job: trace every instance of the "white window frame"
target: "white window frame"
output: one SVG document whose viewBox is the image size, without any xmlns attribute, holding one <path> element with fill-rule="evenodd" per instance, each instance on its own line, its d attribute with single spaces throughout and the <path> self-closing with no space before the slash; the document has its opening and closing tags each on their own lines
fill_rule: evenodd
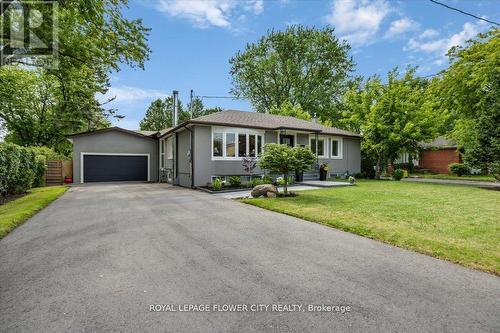
<svg viewBox="0 0 500 333">
<path fill-rule="evenodd" d="M 322 136 L 318 136 L 318 141 L 321 140 L 323 140 L 323 155 L 318 155 L 318 158 L 328 158 L 329 156 L 329 142 L 328 137 Z M 309 142 L 309 146 L 312 151 L 312 140 L 314 140 L 316 139 L 316 135 L 310 135 Z M 313 152 L 316 156 L 316 152 L 313 151 Z"/>
<path fill-rule="evenodd" d="M 338 143 L 338 155 L 336 156 L 334 156 L 332 151 L 333 147 L 333 144 L 330 145 L 330 149 L 329 153 L 331 157 L 331 159 L 343 159 L 343 138 L 341 137 L 333 137 L 332 136 L 331 141 L 337 141 Z"/>
<path fill-rule="evenodd" d="M 160 153 L 160 169 L 165 167 L 165 152 L 166 148 L 165 143 L 165 139 L 160 139 L 160 145 L 159 149 Z"/>
<path fill-rule="evenodd" d="M 169 136 L 165 141 L 165 145 L 166 155 L 167 159 L 173 159 L 173 136 Z"/>
<path fill-rule="evenodd" d="M 147 181 L 150 182 L 150 154 L 148 153 L 142 153 L 144 154 L 136 153 L 106 153 L 98 152 L 100 153 L 94 152 L 81 152 L 80 155 L 80 183 L 84 184 L 84 156 L 87 155 L 103 155 L 124 156 L 147 156 Z"/>
<path fill-rule="evenodd" d="M 212 126 L 211 133 L 211 159 L 216 161 L 219 160 L 224 160 L 229 161 L 233 160 L 237 161 L 241 161 L 244 157 L 239 157 L 239 135 L 246 135 L 246 151 L 248 154 L 250 150 L 249 143 L 249 135 L 254 135 L 261 136 L 262 144 L 261 150 L 263 151 L 263 148 L 265 144 L 265 132 L 257 130 L 246 128 L 234 128 L 226 127 Z M 226 134 L 235 134 L 235 157 L 226 157 Z M 222 156 L 213 156 L 214 140 L 214 133 L 222 133 L 223 149 Z M 258 144 L 258 140 L 256 137 L 255 144 L 256 158 L 258 158 L 257 149 Z"/>
</svg>

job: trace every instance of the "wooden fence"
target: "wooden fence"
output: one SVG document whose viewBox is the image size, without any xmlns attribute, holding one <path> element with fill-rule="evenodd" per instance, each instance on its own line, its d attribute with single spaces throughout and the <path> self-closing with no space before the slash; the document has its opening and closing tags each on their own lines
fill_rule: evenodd
<svg viewBox="0 0 500 333">
<path fill-rule="evenodd" d="M 72 178 L 72 161 L 62 160 L 47 160 L 46 164 L 45 183 L 47 186 L 54 185 L 59 185 L 63 184 L 65 176 Z"/>
</svg>

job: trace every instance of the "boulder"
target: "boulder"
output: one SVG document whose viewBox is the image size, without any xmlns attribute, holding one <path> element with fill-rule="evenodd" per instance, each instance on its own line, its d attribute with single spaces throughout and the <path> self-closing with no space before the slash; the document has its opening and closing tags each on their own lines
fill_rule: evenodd
<svg viewBox="0 0 500 333">
<path fill-rule="evenodd" d="M 251 196 L 254 198 L 257 198 L 261 196 L 268 196 L 268 193 L 272 193 L 277 194 L 278 192 L 277 188 L 274 185 L 270 184 L 261 184 L 263 185 L 258 185 L 253 188 L 251 192 Z"/>
<path fill-rule="evenodd" d="M 277 194 L 273 192 L 267 192 L 266 196 L 269 198 L 276 198 L 277 196 Z"/>
</svg>

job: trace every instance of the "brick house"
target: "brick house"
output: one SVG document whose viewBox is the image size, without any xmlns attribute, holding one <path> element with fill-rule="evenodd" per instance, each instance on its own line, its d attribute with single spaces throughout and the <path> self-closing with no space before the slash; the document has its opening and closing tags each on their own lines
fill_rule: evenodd
<svg viewBox="0 0 500 333">
<path fill-rule="evenodd" d="M 428 143 L 420 143 L 421 149 L 418 159 L 414 159 L 413 162 L 415 168 L 441 174 L 445 174 L 449 173 L 449 164 L 454 163 L 462 163 L 461 155 L 456 143 L 442 136 L 441 136 Z M 408 163 L 410 158 L 406 153 L 401 154 L 396 163 Z"/>
</svg>

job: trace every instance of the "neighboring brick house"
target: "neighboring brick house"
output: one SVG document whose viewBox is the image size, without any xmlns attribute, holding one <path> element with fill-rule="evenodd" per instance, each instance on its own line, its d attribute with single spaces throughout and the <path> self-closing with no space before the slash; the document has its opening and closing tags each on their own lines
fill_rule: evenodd
<svg viewBox="0 0 500 333">
<path fill-rule="evenodd" d="M 415 168 L 441 174 L 449 173 L 449 164 L 454 163 L 461 163 L 462 159 L 456 143 L 442 136 L 441 136 L 428 143 L 420 143 L 421 149 L 418 160 L 413 160 Z M 409 159 L 408 154 L 401 154 L 396 163 L 408 163 Z"/>
</svg>

